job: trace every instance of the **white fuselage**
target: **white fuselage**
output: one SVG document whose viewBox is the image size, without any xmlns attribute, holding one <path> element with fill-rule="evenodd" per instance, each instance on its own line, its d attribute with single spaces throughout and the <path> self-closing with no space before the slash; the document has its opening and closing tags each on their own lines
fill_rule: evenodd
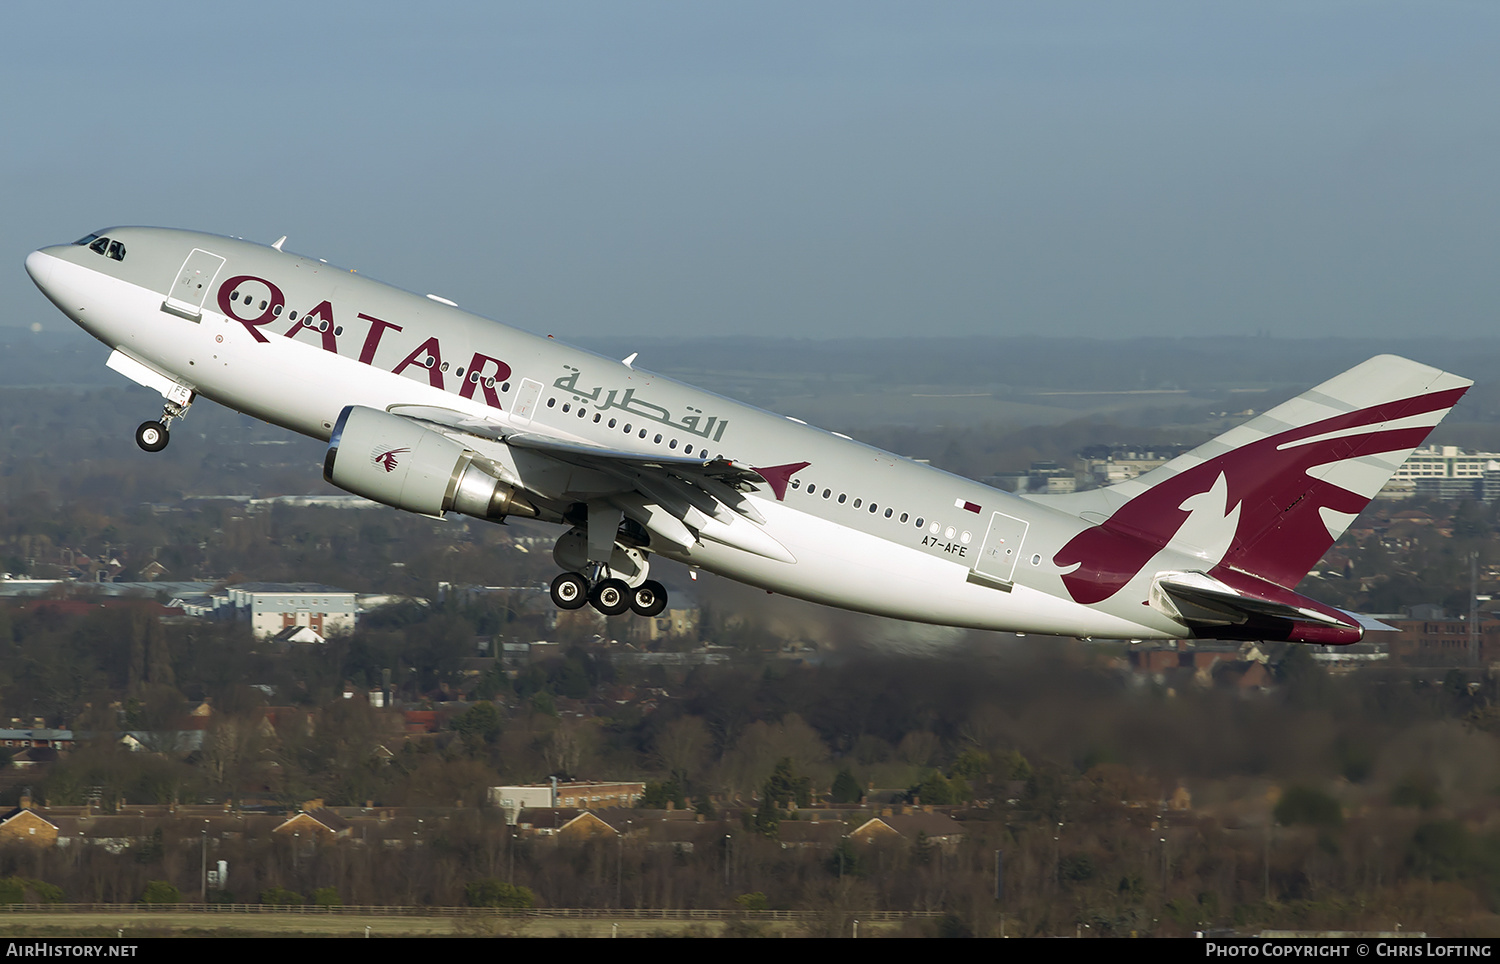
<svg viewBox="0 0 1500 964">
<path fill-rule="evenodd" d="M 652 545 L 653 552 L 766 589 L 837 607 L 904 619 L 974 628 L 1101 637 L 1185 636 L 1183 627 L 1145 604 L 1150 575 L 1141 576 L 1107 602 L 1086 606 L 1069 599 L 1052 555 L 1090 523 L 1060 511 L 575 348 L 468 314 L 440 301 L 404 292 L 304 257 L 227 238 L 157 229 L 118 229 L 130 253 L 118 263 L 73 245 L 42 249 L 27 260 L 36 283 L 69 317 L 105 344 L 192 392 L 303 434 L 326 440 L 345 406 L 416 412 L 440 411 L 514 431 L 646 454 L 712 453 L 746 466 L 807 465 L 795 470 L 781 500 L 765 486 L 749 496 L 765 524 L 734 514 L 722 525 L 744 528 L 686 546 Z M 544 500 L 588 483 L 579 470 L 495 446 L 489 454 Z M 163 308 L 179 264 L 205 250 L 217 259 L 196 319 Z M 766 537 L 785 554 L 741 548 Z M 1191 569 L 1203 560 L 1185 557 L 1156 562 Z M 1003 545 L 1005 553 L 981 560 L 981 550 Z"/>
</svg>

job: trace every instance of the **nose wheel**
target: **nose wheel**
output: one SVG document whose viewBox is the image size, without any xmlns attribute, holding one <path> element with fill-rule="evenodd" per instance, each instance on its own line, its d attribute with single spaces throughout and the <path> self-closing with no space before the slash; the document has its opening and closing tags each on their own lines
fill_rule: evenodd
<svg viewBox="0 0 1500 964">
<path fill-rule="evenodd" d="M 155 421 L 143 422 L 136 430 L 135 435 L 136 442 L 141 449 L 147 452 L 159 452 L 168 446 L 170 435 L 166 423 Z"/>
<path fill-rule="evenodd" d="M 177 396 L 181 401 L 169 399 L 164 406 L 161 418 L 157 421 L 144 422 L 136 428 L 135 438 L 137 445 L 146 452 L 158 452 L 166 448 L 170 439 L 169 426 L 173 420 L 184 417 L 191 405 L 194 396 L 183 389 L 181 395 Z"/>
</svg>

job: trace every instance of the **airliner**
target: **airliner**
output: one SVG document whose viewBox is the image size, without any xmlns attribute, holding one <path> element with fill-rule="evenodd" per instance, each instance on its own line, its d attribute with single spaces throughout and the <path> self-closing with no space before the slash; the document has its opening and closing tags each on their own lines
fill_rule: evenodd
<svg viewBox="0 0 1500 964">
<path fill-rule="evenodd" d="M 649 572 L 657 555 L 777 593 L 864 613 L 959 627 L 1092 638 L 1221 638 L 1345 644 L 1359 640 L 1371 621 L 1299 594 L 1295 587 L 1473 382 L 1395 355 L 1374 357 L 1137 478 L 1101 488 L 1051 496 L 1009 493 L 637 368 L 635 354 L 617 361 L 468 313 L 443 296 L 407 292 L 282 247 L 181 230 L 118 226 L 30 253 L 25 266 L 38 288 L 62 313 L 111 349 L 107 367 L 163 396 L 163 412 L 135 432 L 140 449 L 158 452 L 200 396 L 327 443 L 323 476 L 337 488 L 437 520 L 458 514 L 495 522 L 514 516 L 564 526 L 552 553 L 560 571 L 550 588 L 557 607 L 656 616 L 668 605 L 667 591 Z"/>
</svg>

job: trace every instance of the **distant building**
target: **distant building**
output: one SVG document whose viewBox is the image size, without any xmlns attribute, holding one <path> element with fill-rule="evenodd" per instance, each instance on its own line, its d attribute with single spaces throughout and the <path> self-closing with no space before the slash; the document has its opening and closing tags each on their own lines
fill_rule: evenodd
<svg viewBox="0 0 1500 964">
<path fill-rule="evenodd" d="M 987 477 L 982 480 L 985 484 L 1017 493 L 1066 494 L 1076 490 L 1077 482 L 1074 471 L 1049 460 L 1032 461 L 1029 471 L 1022 473 L 1003 473 Z"/>
<path fill-rule="evenodd" d="M 524 809 L 552 809 L 565 808 L 588 809 L 631 808 L 636 805 L 644 793 L 644 782 L 555 782 L 542 784 L 489 787 L 487 794 L 487 805 L 505 810 L 507 823 L 515 824 L 520 811 Z"/>
<path fill-rule="evenodd" d="M 38 748 L 61 750 L 71 749 L 75 739 L 72 730 L 51 729 L 39 725 L 22 729 L 20 720 L 12 719 L 10 727 L 0 729 L 0 745 L 11 750 Z"/>
<path fill-rule="evenodd" d="M 322 798 L 304 803 L 298 813 L 290 817 L 271 831 L 275 834 L 305 836 L 309 839 L 336 840 L 349 837 L 351 824 L 339 814 L 325 807 Z"/>
<path fill-rule="evenodd" d="M 1181 452 L 1179 446 L 1158 447 L 1104 446 L 1090 446 L 1078 455 L 1080 473 L 1086 478 L 1101 486 L 1111 485 L 1136 478 L 1162 465 Z"/>
<path fill-rule="evenodd" d="M 311 583 L 239 583 L 196 596 L 186 596 L 173 600 L 189 615 L 248 622 L 257 637 L 274 637 L 285 630 L 306 627 L 324 638 L 355 629 L 357 615 L 357 594 L 335 587 Z"/>
<path fill-rule="evenodd" d="M 961 842 L 964 836 L 963 825 L 946 814 L 933 812 L 931 808 L 902 807 L 900 811 L 886 810 L 849 831 L 849 837 L 856 842 L 866 844 L 901 840 L 909 842 L 914 841 L 921 835 L 931 843 L 948 849 Z"/>
<path fill-rule="evenodd" d="M 32 802 L 28 791 L 21 799 L 18 807 L 0 817 L 0 841 L 9 842 L 22 842 L 40 847 L 54 847 L 57 843 L 59 827 L 32 811 Z"/>
<path fill-rule="evenodd" d="M 1382 498 L 1399 498 L 1408 493 L 1447 501 L 1480 500 L 1489 502 L 1500 496 L 1500 453 L 1468 451 L 1457 446 L 1426 446 L 1413 452 L 1380 493 Z"/>
<path fill-rule="evenodd" d="M 1477 652 L 1471 653 L 1470 624 L 1466 618 L 1444 618 L 1439 609 L 1435 614 L 1432 607 L 1414 607 L 1413 618 L 1383 617 L 1381 621 L 1397 629 L 1395 633 L 1371 633 L 1387 643 L 1392 661 L 1411 666 L 1486 666 L 1500 658 L 1500 621 L 1481 613 L 1477 636 Z M 1420 610 L 1426 618 L 1420 618 L 1415 613 Z"/>
</svg>

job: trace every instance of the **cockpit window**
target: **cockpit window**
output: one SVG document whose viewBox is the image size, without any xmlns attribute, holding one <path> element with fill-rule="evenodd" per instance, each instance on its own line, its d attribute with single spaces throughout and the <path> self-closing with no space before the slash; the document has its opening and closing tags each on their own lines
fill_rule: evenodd
<svg viewBox="0 0 1500 964">
<path fill-rule="evenodd" d="M 116 261 L 124 261 L 126 250 L 123 242 L 92 234 L 74 243 L 78 245 L 87 245 L 89 249 L 101 255 L 106 255 Z"/>
</svg>

